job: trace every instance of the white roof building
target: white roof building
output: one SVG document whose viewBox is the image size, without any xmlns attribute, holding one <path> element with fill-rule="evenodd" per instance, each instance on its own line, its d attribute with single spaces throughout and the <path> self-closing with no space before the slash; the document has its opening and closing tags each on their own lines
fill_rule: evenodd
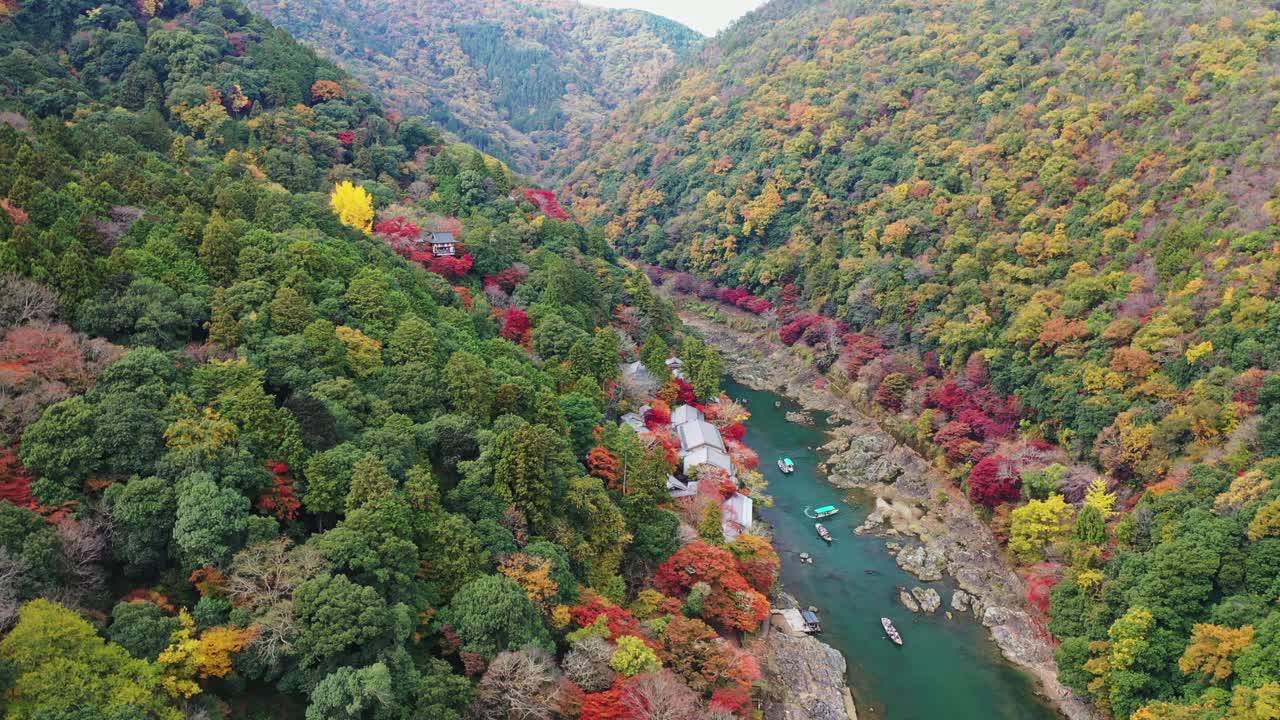
<svg viewBox="0 0 1280 720">
<path fill-rule="evenodd" d="M 621 416 L 620 420 L 622 423 L 631 427 L 638 433 L 648 431 L 641 416 L 635 413 L 627 413 Z"/>
<path fill-rule="evenodd" d="M 705 416 L 703 412 L 692 406 L 688 405 L 680 405 L 671 412 L 671 424 L 674 426 L 679 426 L 686 423 L 705 420 Z"/>
<path fill-rule="evenodd" d="M 732 542 L 738 535 L 751 529 L 753 522 L 753 502 L 750 496 L 739 493 L 735 493 L 721 505 L 722 521 L 722 531 L 727 542 Z"/>
<path fill-rule="evenodd" d="M 669 475 L 667 480 L 666 487 L 671 497 L 676 498 L 689 497 L 697 494 L 698 490 L 698 483 L 696 480 L 688 483 L 684 483 L 672 475 Z"/>
<path fill-rule="evenodd" d="M 729 455 L 723 451 L 707 445 L 703 445 L 685 454 L 682 460 L 682 468 L 685 475 L 689 474 L 692 468 L 702 465 L 711 465 L 723 469 L 733 475 L 732 463 Z"/>
<path fill-rule="evenodd" d="M 683 452 L 689 452 L 702 446 L 708 446 L 724 452 L 726 448 L 719 432 L 715 427 L 703 420 L 698 420 L 679 425 L 676 429 Z"/>
</svg>

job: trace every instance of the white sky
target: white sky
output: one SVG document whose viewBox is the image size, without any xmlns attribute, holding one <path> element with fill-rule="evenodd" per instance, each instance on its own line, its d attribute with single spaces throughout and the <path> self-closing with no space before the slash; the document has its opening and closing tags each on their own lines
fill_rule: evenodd
<svg viewBox="0 0 1280 720">
<path fill-rule="evenodd" d="M 644 10 L 676 20 L 708 36 L 712 36 L 736 19 L 753 9 L 763 4 L 765 0 L 582 0 L 586 4 L 618 8 L 631 8 Z"/>
</svg>

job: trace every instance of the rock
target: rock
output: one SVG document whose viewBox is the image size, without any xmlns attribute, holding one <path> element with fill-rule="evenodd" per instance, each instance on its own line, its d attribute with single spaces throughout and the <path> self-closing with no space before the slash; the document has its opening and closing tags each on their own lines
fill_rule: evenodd
<svg viewBox="0 0 1280 720">
<path fill-rule="evenodd" d="M 1026 611 L 1011 608 L 994 606 L 985 608 L 982 615 L 982 623 L 988 627 L 1005 657 L 1013 662 L 1030 666 L 1053 662 L 1053 654 L 1044 643 L 1040 642 L 1036 623 Z"/>
<path fill-rule="evenodd" d="M 768 699 L 765 708 L 765 719 L 770 720 L 852 720 L 846 705 L 847 690 L 845 684 L 846 662 L 839 652 L 811 636 L 791 637 L 779 632 L 771 632 L 767 640 L 762 665 L 770 687 L 777 689 L 782 697 Z"/>
<path fill-rule="evenodd" d="M 917 613 L 921 611 L 921 607 L 911 593 L 904 590 L 899 592 L 899 599 L 903 605 L 913 613 Z"/>
<path fill-rule="evenodd" d="M 789 411 L 785 413 L 785 419 L 789 422 L 802 425 L 811 426 L 816 425 L 812 417 L 809 413 L 801 411 Z"/>
<path fill-rule="evenodd" d="M 899 553 L 896 557 L 897 564 L 904 570 L 923 581 L 930 582 L 939 581 L 942 577 L 942 571 L 945 567 L 945 559 L 939 551 L 931 545 L 915 545 Z"/>
<path fill-rule="evenodd" d="M 967 611 L 973 598 L 970 594 L 962 589 L 957 589 L 953 594 L 950 605 L 952 609 L 960 612 Z"/>
<path fill-rule="evenodd" d="M 952 612 L 948 610 L 949 611 L 945 611 L 945 616 L 948 620 L 952 620 L 953 618 L 953 614 Z"/>
<path fill-rule="evenodd" d="M 929 613 L 937 612 L 942 603 L 942 599 L 936 589 L 930 588 L 913 587 L 911 593 L 922 611 Z"/>
<path fill-rule="evenodd" d="M 885 542 L 885 546 L 887 550 L 891 555 L 895 555 L 901 551 L 902 547 L 901 543 L 894 541 Z"/>
</svg>

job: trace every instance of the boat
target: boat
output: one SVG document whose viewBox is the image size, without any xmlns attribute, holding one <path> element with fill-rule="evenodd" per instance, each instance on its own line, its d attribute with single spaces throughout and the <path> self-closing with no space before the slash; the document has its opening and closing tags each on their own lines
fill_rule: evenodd
<svg viewBox="0 0 1280 720">
<path fill-rule="evenodd" d="M 835 515 L 839 512 L 838 508 L 832 505 L 826 505 L 813 510 L 807 506 L 803 509 L 806 516 L 812 519 L 819 519 Z"/>
<path fill-rule="evenodd" d="M 828 530 L 820 523 L 815 523 L 815 529 L 820 537 L 827 542 L 830 543 L 834 540 Z"/>
<path fill-rule="evenodd" d="M 890 619 L 886 617 L 882 617 L 881 620 L 882 626 L 891 641 L 900 646 L 904 645 L 902 638 Z"/>
<path fill-rule="evenodd" d="M 822 631 L 820 620 L 816 613 L 813 609 L 802 609 L 800 612 L 804 623 L 806 632 L 813 633 L 821 633 Z"/>
<path fill-rule="evenodd" d="M 794 472 L 795 468 L 793 461 L 789 458 L 782 458 L 777 461 L 778 469 L 785 474 L 790 474 Z"/>
</svg>

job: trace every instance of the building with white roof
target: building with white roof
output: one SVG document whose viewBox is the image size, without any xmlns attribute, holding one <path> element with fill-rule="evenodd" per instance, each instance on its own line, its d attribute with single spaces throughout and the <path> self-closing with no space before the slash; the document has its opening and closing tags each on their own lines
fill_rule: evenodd
<svg viewBox="0 0 1280 720">
<path fill-rule="evenodd" d="M 681 450 L 686 453 L 703 446 L 708 446 L 724 452 L 726 448 L 719 432 L 714 426 L 704 420 L 698 420 L 684 423 L 676 427 L 676 432 L 681 444 Z"/>
<path fill-rule="evenodd" d="M 684 454 L 682 461 L 682 468 L 685 475 L 689 475 L 692 469 L 700 465 L 711 465 L 723 469 L 732 476 L 733 472 L 732 463 L 729 455 L 723 451 L 710 446 L 704 445 Z"/>
<path fill-rule="evenodd" d="M 705 414 L 700 410 L 690 405 L 680 405 L 671 412 L 671 424 L 677 427 L 686 423 L 705 420 Z"/>
<path fill-rule="evenodd" d="M 732 542 L 740 533 L 750 531 L 753 523 L 753 502 L 751 497 L 740 493 L 735 493 L 721 505 L 722 521 L 722 531 L 727 542 Z"/>
</svg>

